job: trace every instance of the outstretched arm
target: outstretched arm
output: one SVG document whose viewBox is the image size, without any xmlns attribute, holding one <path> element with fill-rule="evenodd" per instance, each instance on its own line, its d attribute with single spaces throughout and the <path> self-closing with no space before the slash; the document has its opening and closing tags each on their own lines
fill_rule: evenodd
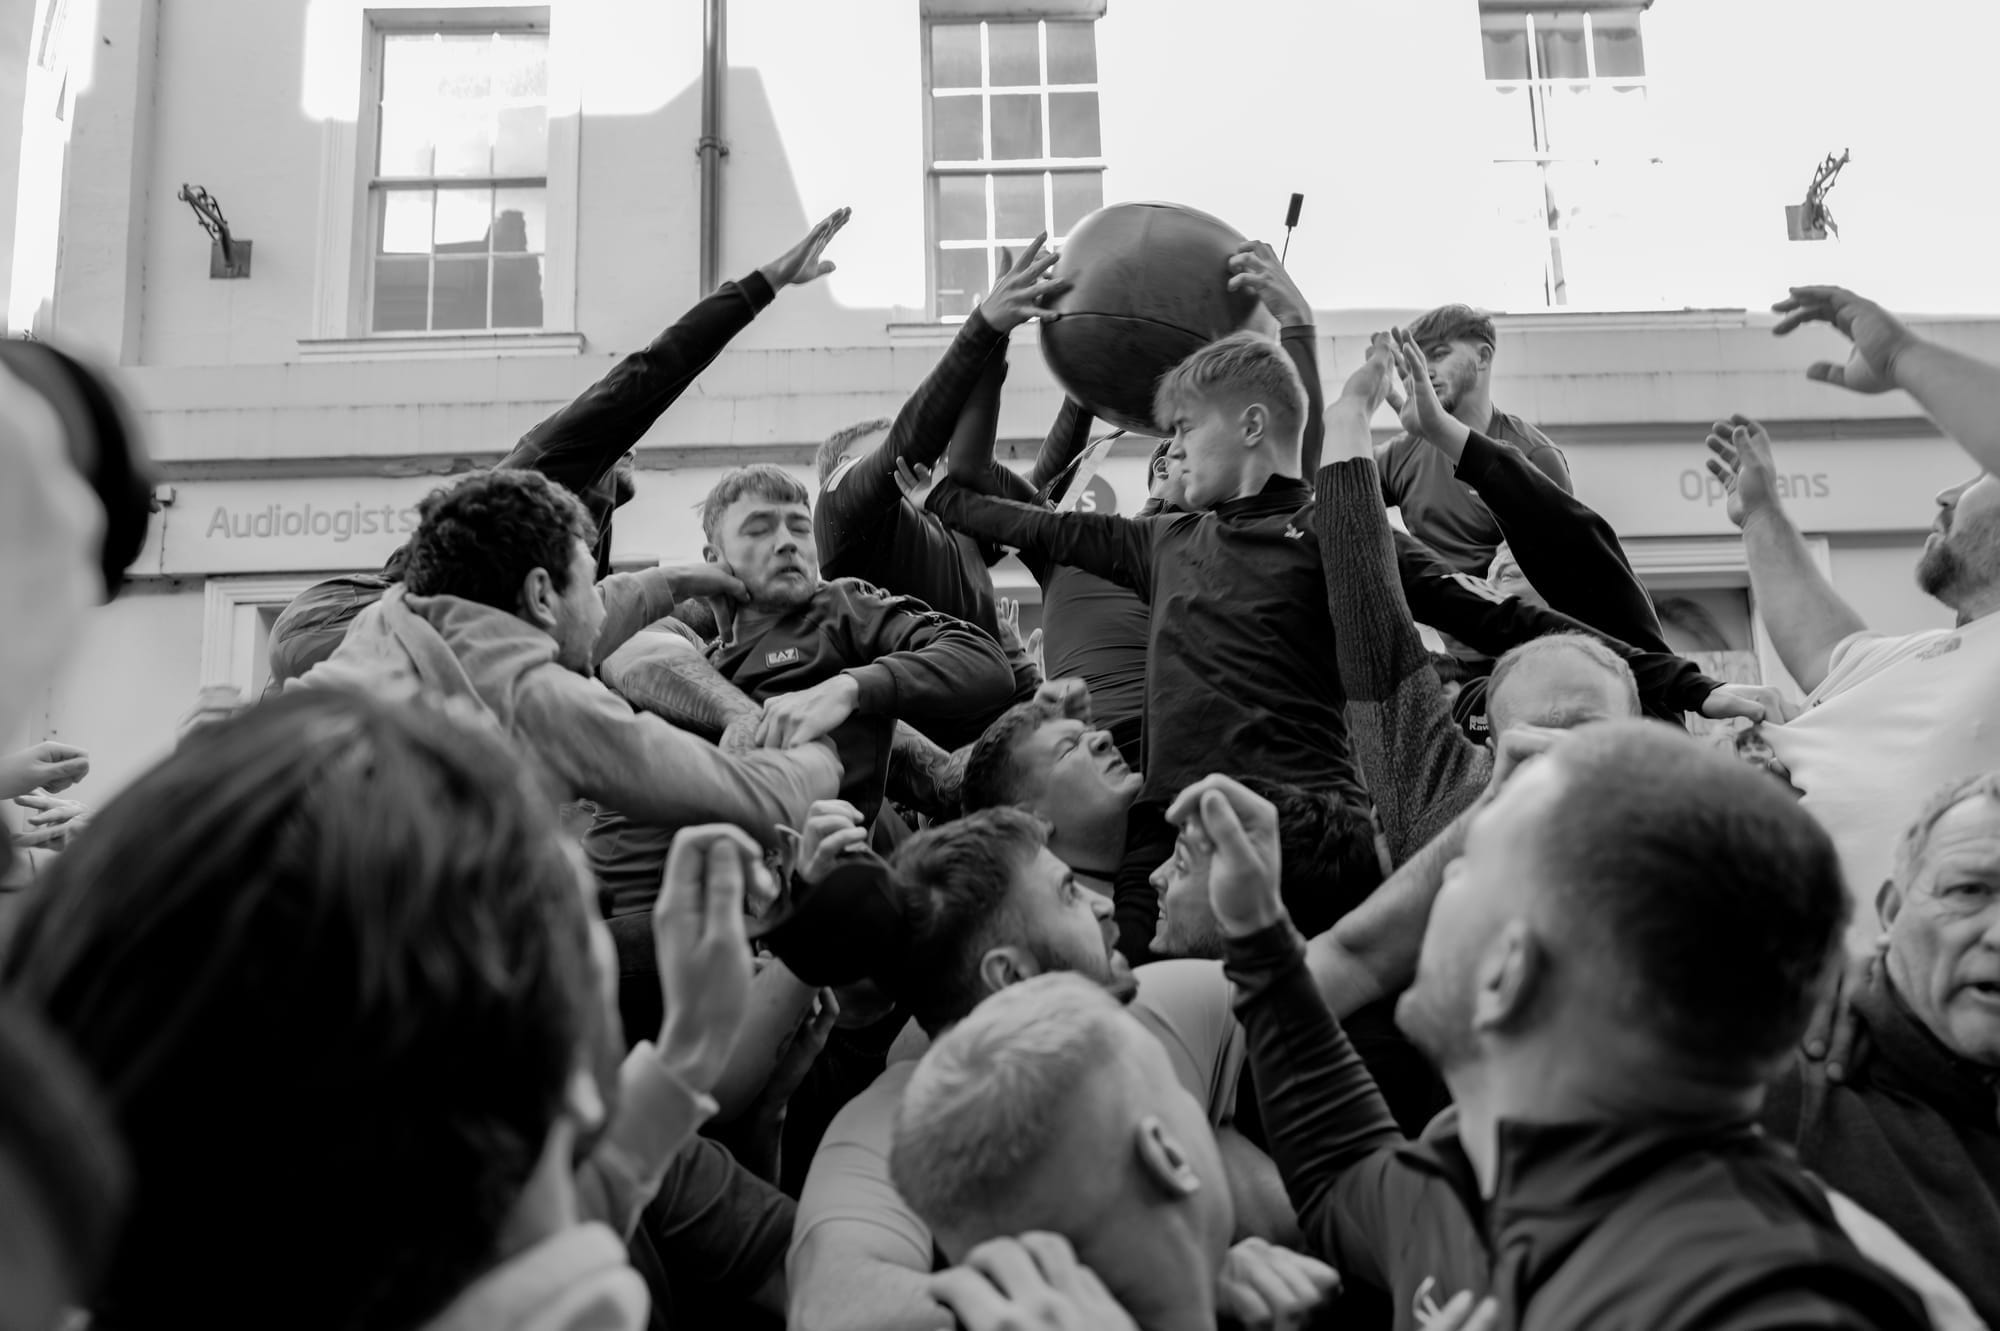
<svg viewBox="0 0 2000 1331">
<path fill-rule="evenodd" d="M 1152 551 L 1161 523 L 1172 519 L 1134 519 L 1102 514 L 1052 513 L 1038 506 L 979 495 L 947 479 L 933 490 L 927 506 L 951 528 L 1050 562 L 1069 565 L 1132 588 L 1143 598 L 1150 596 Z"/>
<path fill-rule="evenodd" d="M 1395 862 L 1402 863 L 1476 797 L 1491 767 L 1485 751 L 1462 737 L 1404 599 L 1390 526 L 1382 505 L 1369 425 L 1388 373 L 1389 351 L 1380 341 L 1325 415 L 1332 460 L 1316 474 L 1312 524 L 1325 569 L 1328 604 L 1342 685 L 1347 695 L 1350 736 Z"/>
<path fill-rule="evenodd" d="M 2000 474 L 2000 368 L 1915 335 L 1888 310 L 1841 287 L 1818 286 L 1797 288 L 1772 308 L 1785 316 L 1774 331 L 1781 336 L 1808 322 L 1829 322 L 1853 342 L 1846 363 L 1817 362 L 1807 369 L 1809 378 L 1869 395 L 1899 388 L 1909 393 L 1949 437 L 1961 445 L 1985 471 Z"/>
<path fill-rule="evenodd" d="M 1043 307 L 1068 289 L 1068 283 L 1049 280 L 1056 255 L 1042 252 L 1043 236 L 1011 267 L 982 304 L 969 315 L 936 367 L 905 403 L 884 438 L 868 452 L 842 466 L 827 479 L 814 520 L 823 562 L 831 571 L 841 552 L 870 540 L 881 523 L 901 499 L 897 468 L 931 468 L 943 456 L 991 355 L 1002 346 L 1013 329 L 1031 317 L 1053 318 Z"/>
<path fill-rule="evenodd" d="M 1604 634 L 1646 651 L 1669 653 L 1651 599 L 1629 566 L 1615 532 L 1605 520 L 1519 451 L 1500 444 L 1445 412 L 1422 366 L 1421 352 L 1407 332 L 1396 331 L 1401 376 L 1399 412 L 1405 429 L 1454 462 L 1458 479 L 1472 486 L 1493 514 L 1525 578 L 1555 610 L 1581 620 Z"/>
<path fill-rule="evenodd" d="M 785 285 L 808 283 L 834 268 L 819 256 L 851 215 L 845 207 L 819 222 L 795 248 L 739 281 L 724 283 L 643 349 L 625 357 L 611 371 L 566 406 L 531 428 L 499 465 L 539 471 L 579 496 L 597 485 L 726 346 Z"/>
<path fill-rule="evenodd" d="M 1867 628 L 1859 616 L 1838 594 L 1812 558 L 1801 534 L 1785 513 L 1777 495 L 1776 474 L 1768 432 L 1758 423 L 1739 414 L 1716 424 L 1707 440 L 1709 470 L 1728 487 L 1727 515 L 1743 532 L 1756 607 L 1788 672 L 1808 694 L 1819 687 L 1829 671 L 1833 651 L 1842 640 Z"/>
</svg>

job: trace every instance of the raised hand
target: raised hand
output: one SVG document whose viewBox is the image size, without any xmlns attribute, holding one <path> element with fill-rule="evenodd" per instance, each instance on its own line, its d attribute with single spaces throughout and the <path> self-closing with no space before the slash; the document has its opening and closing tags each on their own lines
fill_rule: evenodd
<svg viewBox="0 0 2000 1331">
<path fill-rule="evenodd" d="M 1371 415 L 1392 392 L 1397 376 L 1396 352 L 1388 336 L 1379 332 L 1371 336 L 1369 348 L 1361 364 L 1344 383 L 1340 401 L 1359 404 L 1367 415 Z"/>
<path fill-rule="evenodd" d="M 820 257 L 829 242 L 844 227 L 851 216 L 851 208 L 838 209 L 813 227 L 801 241 L 783 255 L 767 264 L 760 270 L 775 291 L 789 285 L 804 285 L 835 271 L 837 265 Z"/>
<path fill-rule="evenodd" d="M 1338 1273 L 1327 1264 L 1252 1236 L 1229 1249 L 1217 1285 L 1218 1313 L 1249 1331 L 1281 1331 L 1300 1326 L 1341 1287 Z"/>
<path fill-rule="evenodd" d="M 795 873 L 806 883 L 816 883 L 837 866 L 843 857 L 866 847 L 868 835 L 863 814 L 848 801 L 834 799 L 817 801 L 810 808 L 800 836 Z"/>
<path fill-rule="evenodd" d="M 1038 688 L 1035 695 L 1036 702 L 1056 709 L 1062 716 L 1090 725 L 1093 720 L 1089 690 L 1084 680 L 1076 676 L 1044 681 Z"/>
<path fill-rule="evenodd" d="M 1211 774 L 1184 789 L 1169 808 L 1167 818 L 1196 851 L 1211 855 L 1210 896 L 1214 912 L 1225 933 L 1233 937 L 1254 933 L 1286 917 L 1279 890 L 1281 861 L 1275 806 L 1229 777 Z"/>
<path fill-rule="evenodd" d="M 1136 1325 L 1094 1273 L 1080 1263 L 1067 1239 L 1048 1233 L 1026 1233 L 1019 1237 L 992 1240 L 972 1249 L 963 1265 L 933 1276 L 929 1285 L 931 1297 L 950 1311 L 964 1331 L 1137 1331 Z"/>
<path fill-rule="evenodd" d="M 802 691 L 766 699 L 756 741 L 765 748 L 794 748 L 825 737 L 852 715 L 858 702 L 859 685 L 851 674 L 842 673 Z"/>
<path fill-rule="evenodd" d="M 1865 394 L 1879 394 L 1899 386 L 1894 375 L 1898 358 L 1919 340 L 1893 314 L 1874 302 L 1834 285 L 1791 288 L 1789 296 L 1773 305 L 1773 310 L 1784 316 L 1773 331 L 1780 337 L 1808 322 L 1829 322 L 1854 344 L 1844 366 L 1821 360 L 1807 368 L 1808 378 Z"/>
<path fill-rule="evenodd" d="M 664 1015 L 657 1043 L 659 1058 L 687 1087 L 706 1094 L 713 1089 L 726 1066 L 748 1010 L 752 969 L 745 925 L 745 901 L 749 893 L 776 896 L 758 845 L 743 831 L 725 823 L 683 828 L 673 839 L 652 917 L 655 949 L 661 983 Z"/>
<path fill-rule="evenodd" d="M 1414 338 L 1405 329 L 1397 328 L 1392 334 L 1396 347 L 1400 390 L 1396 397 L 1400 423 L 1413 436 L 1443 445 L 1462 444 L 1469 430 L 1443 407 L 1428 374 L 1427 359 Z"/>
<path fill-rule="evenodd" d="M 91 813 L 87 806 L 77 802 L 43 794 L 31 793 L 16 797 L 14 802 L 21 807 L 36 811 L 27 818 L 27 829 L 13 838 L 14 845 L 25 848 L 42 848 L 65 849 L 75 837 L 87 828 Z"/>
<path fill-rule="evenodd" d="M 1767 430 L 1755 421 L 1739 413 L 1714 425 L 1705 443 L 1712 456 L 1706 461 L 1707 470 L 1724 484 L 1728 493 L 1726 515 L 1740 529 L 1756 513 L 1778 510 L 1777 473 Z"/>
<path fill-rule="evenodd" d="M 1282 265 L 1276 251 L 1265 241 L 1247 241 L 1227 261 L 1231 273 L 1227 285 L 1230 291 L 1249 291 L 1255 294 L 1282 327 L 1312 324 L 1313 318 L 1310 306 Z"/>
<path fill-rule="evenodd" d="M 83 780 L 90 770 L 89 755 L 84 749 L 54 741 L 45 741 L 19 751 L 0 755 L 0 799 L 39 790 L 48 794 L 57 793 Z"/>
<path fill-rule="evenodd" d="M 1714 720 L 1741 718 L 1757 723 L 1783 724 L 1794 718 L 1800 710 L 1775 686 L 1760 684 L 1738 683 L 1719 685 L 1702 704 L 1699 715 Z"/>
<path fill-rule="evenodd" d="M 1048 306 L 1069 291 L 1073 283 L 1067 279 L 1057 280 L 1049 275 L 1057 261 L 1057 254 L 1043 251 L 1048 235 L 1042 232 L 1008 268 L 979 307 L 980 315 L 998 332 L 1009 332 L 1032 317 L 1051 322 L 1060 316 Z"/>
</svg>

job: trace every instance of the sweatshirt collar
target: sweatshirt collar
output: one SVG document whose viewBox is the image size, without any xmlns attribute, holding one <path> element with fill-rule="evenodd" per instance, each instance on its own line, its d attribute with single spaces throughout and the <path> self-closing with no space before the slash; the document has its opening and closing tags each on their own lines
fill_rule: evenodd
<svg viewBox="0 0 2000 1331">
<path fill-rule="evenodd" d="M 1257 494 L 1229 500 L 1216 506 L 1212 511 L 1220 517 L 1255 516 L 1292 512 L 1312 498 L 1311 486 L 1301 478 L 1272 475 Z"/>
<path fill-rule="evenodd" d="M 1869 972 L 1869 983 L 1852 1000 L 1874 1043 L 1873 1056 L 1862 1064 L 1861 1075 L 1871 1083 L 1907 1089 L 1918 1099 L 1950 1117 L 1991 1128 L 2000 1117 L 2000 1070 L 1983 1067 L 1952 1052 L 1935 1036 L 1895 990 L 1884 964 L 1878 960 Z"/>
</svg>

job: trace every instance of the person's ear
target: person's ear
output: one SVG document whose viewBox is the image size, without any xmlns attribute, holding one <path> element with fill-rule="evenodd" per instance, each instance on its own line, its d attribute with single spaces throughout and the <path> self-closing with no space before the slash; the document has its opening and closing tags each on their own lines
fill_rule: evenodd
<svg viewBox="0 0 2000 1331">
<path fill-rule="evenodd" d="M 1490 370 L 1494 357 L 1494 348 L 1483 342 L 1475 344 L 1478 367 L 1482 370 Z"/>
<path fill-rule="evenodd" d="M 988 992 L 997 992 L 1011 985 L 1038 975 L 1041 969 L 1025 949 L 1010 944 L 989 950 L 980 959 L 978 973 Z"/>
<path fill-rule="evenodd" d="M 1884 880 L 1879 889 L 1876 898 L 1876 905 L 1879 920 L 1885 931 L 1891 928 L 1903 905 L 1903 894 L 1895 879 L 1891 877 Z"/>
<path fill-rule="evenodd" d="M 1268 434 L 1270 419 L 1268 410 L 1262 403 L 1252 403 L 1244 409 L 1241 419 L 1243 430 L 1243 440 L 1246 448 L 1255 448 L 1264 441 Z"/>
<path fill-rule="evenodd" d="M 1476 966 L 1472 1026 L 1476 1032 L 1493 1031 L 1517 1024 L 1531 1003 L 1546 968 L 1546 956 L 1525 920 L 1508 920 L 1482 952 Z"/>
<path fill-rule="evenodd" d="M 704 544 L 702 551 L 703 560 L 707 563 L 726 566 L 726 561 L 721 551 L 714 544 Z"/>
<path fill-rule="evenodd" d="M 1147 1115 L 1140 1120 L 1135 1130 L 1135 1151 L 1143 1174 L 1166 1195 L 1176 1199 L 1188 1197 L 1201 1190 L 1202 1182 L 1190 1159 L 1188 1152 L 1157 1116 Z"/>
<path fill-rule="evenodd" d="M 520 599 L 521 617 L 541 628 L 552 631 L 559 621 L 560 594 L 555 589 L 552 577 L 546 569 L 537 567 L 530 570 L 523 582 Z"/>
<path fill-rule="evenodd" d="M 608 1117 L 609 1109 L 598 1081 L 588 1066 L 580 1065 L 572 1073 L 565 1095 L 565 1108 L 567 1116 L 576 1124 L 579 1135 L 587 1135 L 603 1125 Z"/>
</svg>

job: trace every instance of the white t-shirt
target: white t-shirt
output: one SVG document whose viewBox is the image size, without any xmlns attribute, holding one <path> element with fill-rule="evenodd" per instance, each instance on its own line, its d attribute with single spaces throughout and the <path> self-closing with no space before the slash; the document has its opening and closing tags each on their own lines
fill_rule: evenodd
<svg viewBox="0 0 2000 1331">
<path fill-rule="evenodd" d="M 927 1273 L 932 1265 L 932 1235 L 901 1198 L 890 1179 L 889 1162 L 895 1112 L 917 1063 L 911 1061 L 893 1064 L 833 1118 L 817 1150 L 799 1200 L 790 1253 L 794 1263 L 806 1238 L 822 1226 L 841 1223 L 868 1226 L 892 1237 L 903 1266 Z M 1218 961 L 1174 960 L 1141 965 L 1134 973 L 1140 985 L 1129 1011 L 1162 1040 L 1181 1084 L 1206 1107 L 1212 1124 L 1223 1124 L 1231 1119 L 1246 1046 L 1232 1010 L 1233 993 Z M 796 1304 L 801 1273 L 794 1267 L 792 1277 Z"/>
<path fill-rule="evenodd" d="M 1875 904 L 1877 892 L 1892 870 L 1896 845 L 1925 802 L 1942 784 L 2000 766 L 2000 613 L 1959 628 L 1894 637 L 1864 632 L 1849 636 L 1833 649 L 1828 676 L 1808 700 L 1808 710 L 1789 724 L 1765 727 L 1764 734 L 1804 795 L 1803 805 L 1821 821 L 1835 841 L 1855 907 L 1849 947 L 1865 950 L 1881 932 Z"/>
</svg>

